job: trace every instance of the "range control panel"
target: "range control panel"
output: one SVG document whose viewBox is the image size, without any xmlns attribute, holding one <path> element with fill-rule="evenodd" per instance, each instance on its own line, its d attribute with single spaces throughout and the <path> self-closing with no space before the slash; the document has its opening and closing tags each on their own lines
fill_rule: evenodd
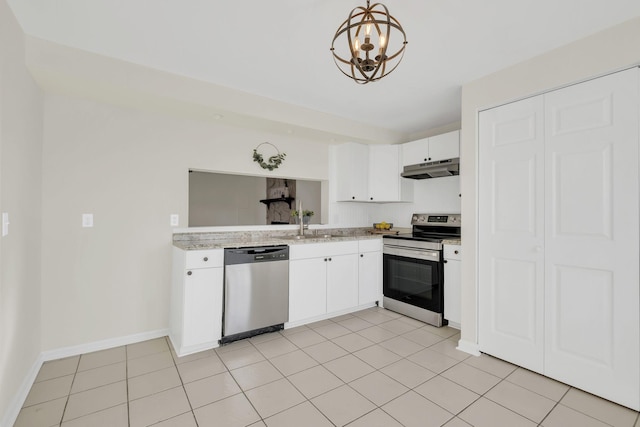
<svg viewBox="0 0 640 427">
<path fill-rule="evenodd" d="M 413 214 L 411 223 L 414 225 L 430 225 L 447 226 L 451 226 L 460 227 L 461 223 L 461 214 Z"/>
</svg>

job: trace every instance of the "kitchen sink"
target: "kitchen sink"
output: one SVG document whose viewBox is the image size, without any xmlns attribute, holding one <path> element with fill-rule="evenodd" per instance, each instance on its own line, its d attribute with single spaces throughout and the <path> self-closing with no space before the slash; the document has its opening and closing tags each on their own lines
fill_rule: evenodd
<svg viewBox="0 0 640 427">
<path fill-rule="evenodd" d="M 333 237 L 331 234 L 320 234 L 316 235 L 299 235 L 287 236 L 283 236 L 284 239 L 296 240 L 317 239 L 329 239 Z"/>
<path fill-rule="evenodd" d="M 297 240 L 301 240 L 309 238 L 311 236 L 299 235 L 295 235 L 291 236 L 283 236 L 284 239 Z"/>
</svg>

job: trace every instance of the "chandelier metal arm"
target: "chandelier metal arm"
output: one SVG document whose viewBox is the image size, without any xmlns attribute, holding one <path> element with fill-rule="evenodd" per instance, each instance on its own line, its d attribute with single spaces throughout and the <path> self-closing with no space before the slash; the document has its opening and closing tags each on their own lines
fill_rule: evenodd
<svg viewBox="0 0 640 427">
<path fill-rule="evenodd" d="M 378 80 L 395 70 L 402 59 L 407 42 L 404 30 L 397 19 L 390 15 L 387 7 L 379 2 L 371 5 L 369 0 L 367 0 L 367 8 L 360 6 L 351 10 L 348 17 L 339 27 L 334 37 L 331 48 L 334 57 L 334 61 L 342 73 L 362 84 Z M 346 37 L 348 51 L 348 60 L 336 52 L 336 40 Z M 392 37 L 401 37 L 398 50 L 387 55 Z M 377 34 L 377 41 L 371 38 Z M 377 47 L 377 56 L 373 53 Z"/>
</svg>

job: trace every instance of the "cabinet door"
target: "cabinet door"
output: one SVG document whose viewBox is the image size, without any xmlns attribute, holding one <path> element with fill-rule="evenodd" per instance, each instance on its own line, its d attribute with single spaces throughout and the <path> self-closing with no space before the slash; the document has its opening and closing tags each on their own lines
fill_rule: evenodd
<svg viewBox="0 0 640 427">
<path fill-rule="evenodd" d="M 378 145 L 369 147 L 369 200 L 374 201 L 400 201 L 401 197 L 399 161 L 399 145 Z"/>
<path fill-rule="evenodd" d="M 461 263 L 459 260 L 451 259 L 446 259 L 444 267 L 444 316 L 449 322 L 451 326 L 460 327 L 461 317 Z"/>
<path fill-rule="evenodd" d="M 222 324 L 222 305 L 223 267 L 212 268 L 194 269 L 186 271 L 186 278 L 184 284 L 183 338 L 183 348 L 217 341 L 221 338 Z"/>
<path fill-rule="evenodd" d="M 327 273 L 326 302 L 327 312 L 329 313 L 344 309 L 356 307 L 358 304 L 358 257 L 356 253 L 348 255 L 330 256 L 327 262 Z"/>
<path fill-rule="evenodd" d="M 323 258 L 312 258 L 308 259 L 294 260 L 289 262 L 289 322 L 293 322 L 325 314 L 327 310 L 326 283 L 327 280 L 326 263 Z"/>
<path fill-rule="evenodd" d="M 565 88 L 545 95 L 547 192 L 548 197 L 546 223 L 545 354 L 545 374 L 617 402 L 636 408 L 640 402 L 639 389 L 640 332 L 639 299 L 638 194 L 638 72 L 633 69 Z"/>
<path fill-rule="evenodd" d="M 460 132 L 458 131 L 451 132 L 435 136 L 429 138 L 429 144 L 428 161 L 435 161 L 454 158 L 459 158 L 459 140 Z"/>
<path fill-rule="evenodd" d="M 543 97 L 539 96 L 481 112 L 479 118 L 479 240 L 478 258 L 479 292 L 479 344 L 480 350 L 537 372 L 543 372 L 543 359 L 544 237 L 544 152 L 543 129 Z"/>
<path fill-rule="evenodd" d="M 360 253 L 359 258 L 359 269 L 358 282 L 359 286 L 358 303 L 360 305 L 372 303 L 381 300 L 382 296 L 382 252 L 377 251 L 375 252 L 368 252 Z"/>
<path fill-rule="evenodd" d="M 333 147 L 336 186 L 335 188 L 337 201 L 363 201 L 368 200 L 368 177 L 369 149 L 366 145 L 354 143 L 347 143 Z"/>
<path fill-rule="evenodd" d="M 418 140 L 409 142 L 402 144 L 402 166 L 412 165 L 427 162 L 429 155 L 429 138 L 426 138 Z"/>
</svg>

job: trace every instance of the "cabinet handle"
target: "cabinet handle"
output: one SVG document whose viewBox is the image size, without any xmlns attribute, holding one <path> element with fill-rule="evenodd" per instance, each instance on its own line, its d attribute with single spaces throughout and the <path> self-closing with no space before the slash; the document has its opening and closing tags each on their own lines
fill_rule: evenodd
<svg viewBox="0 0 640 427">
<path fill-rule="evenodd" d="M 448 260 L 444 259 L 446 260 L 443 260 L 443 263 L 448 263 Z"/>
<path fill-rule="evenodd" d="M 458 254 L 459 252 L 460 251 L 456 250 L 455 249 L 454 254 Z"/>
<path fill-rule="evenodd" d="M 208 260 L 208 257 L 204 257 L 203 260 L 205 262 L 209 261 Z"/>
<path fill-rule="evenodd" d="M 363 257 L 365 255 L 361 254 L 360 253 L 360 257 Z"/>
<path fill-rule="evenodd" d="M 352 196 L 352 200 L 355 200 L 355 196 Z"/>
<path fill-rule="evenodd" d="M 192 271 L 188 271 L 187 274 L 189 276 L 193 275 L 192 274 Z"/>
<path fill-rule="evenodd" d="M 373 197 L 370 197 L 371 202 L 373 199 Z"/>
<path fill-rule="evenodd" d="M 329 260 L 326 258 L 324 258 L 324 261 L 326 262 Z"/>
<path fill-rule="evenodd" d="M 427 161 L 429 159 L 425 158 L 424 157 L 424 161 Z"/>
<path fill-rule="evenodd" d="M 332 259 L 330 258 L 327 260 L 332 261 Z"/>
<path fill-rule="evenodd" d="M 428 160 L 430 161 L 431 159 L 429 156 Z"/>
</svg>

